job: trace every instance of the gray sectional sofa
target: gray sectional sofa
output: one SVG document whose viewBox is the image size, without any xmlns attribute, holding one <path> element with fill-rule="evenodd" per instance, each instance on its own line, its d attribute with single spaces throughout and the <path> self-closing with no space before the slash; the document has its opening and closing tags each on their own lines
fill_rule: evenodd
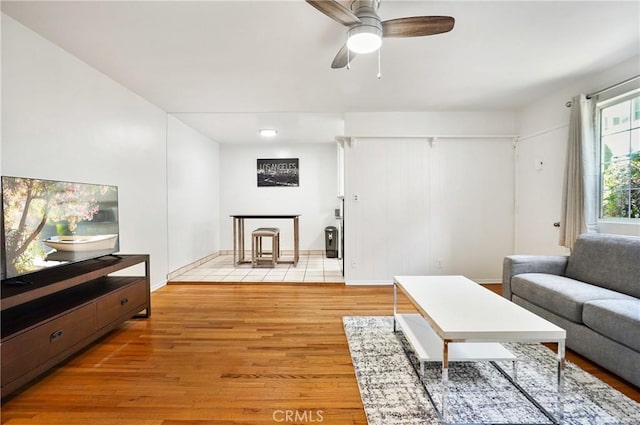
<svg viewBox="0 0 640 425">
<path fill-rule="evenodd" d="M 504 257 L 502 291 L 503 296 L 563 328 L 567 331 L 567 347 L 579 353 L 640 388 L 640 237 L 603 234 L 584 234 L 579 237 L 570 256 L 537 256 L 517 255 Z"/>
</svg>

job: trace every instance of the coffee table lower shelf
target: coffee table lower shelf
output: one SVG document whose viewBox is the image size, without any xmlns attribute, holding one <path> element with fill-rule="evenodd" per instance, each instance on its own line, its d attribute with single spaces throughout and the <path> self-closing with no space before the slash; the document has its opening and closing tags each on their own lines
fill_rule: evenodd
<svg viewBox="0 0 640 425">
<path fill-rule="evenodd" d="M 522 394 L 543 414 L 555 425 L 561 422 L 556 418 L 541 405 L 524 389 L 517 382 L 517 362 L 518 358 L 499 343 L 471 342 L 457 342 L 449 344 L 448 353 L 449 362 L 478 361 L 488 361 Z M 437 408 L 436 404 L 426 386 L 424 366 L 425 362 L 442 362 L 443 356 L 443 342 L 422 315 L 415 314 L 394 314 L 394 332 L 402 331 L 420 365 L 418 375 L 436 412 L 443 423 L 447 424 L 446 415 Z M 512 361 L 512 371 L 511 376 L 496 363 L 498 361 Z"/>
<path fill-rule="evenodd" d="M 414 350 L 417 357 L 421 364 L 428 361 L 442 361 L 443 351 L 443 342 L 423 317 L 419 314 L 396 314 L 396 321 Z M 503 346 L 499 343 L 465 342 L 449 344 L 449 361 L 514 361 L 518 358 L 510 352 Z"/>
</svg>

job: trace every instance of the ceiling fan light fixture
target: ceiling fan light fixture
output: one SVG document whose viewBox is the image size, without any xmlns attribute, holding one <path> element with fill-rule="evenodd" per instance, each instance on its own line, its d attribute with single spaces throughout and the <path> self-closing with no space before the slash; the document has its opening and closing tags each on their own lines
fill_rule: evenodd
<svg viewBox="0 0 640 425">
<path fill-rule="evenodd" d="M 362 25 L 350 29 L 348 33 L 347 46 L 350 51 L 359 54 L 364 54 L 376 51 L 381 47 L 382 41 L 382 30 L 376 26 Z"/>
<path fill-rule="evenodd" d="M 270 137 L 275 137 L 278 133 L 279 132 L 275 129 L 268 129 L 264 128 L 266 129 L 261 129 L 259 130 L 259 134 L 263 137 L 272 138 Z"/>
</svg>

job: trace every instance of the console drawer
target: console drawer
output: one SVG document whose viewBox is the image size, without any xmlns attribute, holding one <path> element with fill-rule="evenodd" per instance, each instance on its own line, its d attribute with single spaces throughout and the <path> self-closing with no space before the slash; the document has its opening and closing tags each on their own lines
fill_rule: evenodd
<svg viewBox="0 0 640 425">
<path fill-rule="evenodd" d="M 11 382 L 94 333 L 97 329 L 96 324 L 96 307 L 94 303 L 90 303 L 53 320 L 43 323 L 32 329 L 7 340 L 2 343 L 0 347 L 2 361 L 1 370 L 2 375 L 1 382 L 3 386 Z"/>
<path fill-rule="evenodd" d="M 97 324 L 99 329 L 119 319 L 126 319 L 143 309 L 147 299 L 147 289 L 145 280 L 141 280 L 100 298 L 97 302 Z"/>
</svg>

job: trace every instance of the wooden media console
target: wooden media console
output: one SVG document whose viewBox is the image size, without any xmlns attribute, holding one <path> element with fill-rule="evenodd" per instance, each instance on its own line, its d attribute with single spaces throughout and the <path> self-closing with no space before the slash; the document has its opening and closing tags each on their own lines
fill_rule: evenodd
<svg viewBox="0 0 640 425">
<path fill-rule="evenodd" d="M 134 316 L 149 318 L 151 313 L 150 292 L 150 270 L 149 255 L 113 255 L 39 271 L 24 277 L 29 282 L 21 285 L 12 285 L 11 279 L 2 281 L 1 294 L 1 338 L 0 342 L 1 366 L 1 397 L 7 396 Z M 144 263 L 144 276 L 129 276 L 111 275 L 112 273 Z"/>
</svg>

